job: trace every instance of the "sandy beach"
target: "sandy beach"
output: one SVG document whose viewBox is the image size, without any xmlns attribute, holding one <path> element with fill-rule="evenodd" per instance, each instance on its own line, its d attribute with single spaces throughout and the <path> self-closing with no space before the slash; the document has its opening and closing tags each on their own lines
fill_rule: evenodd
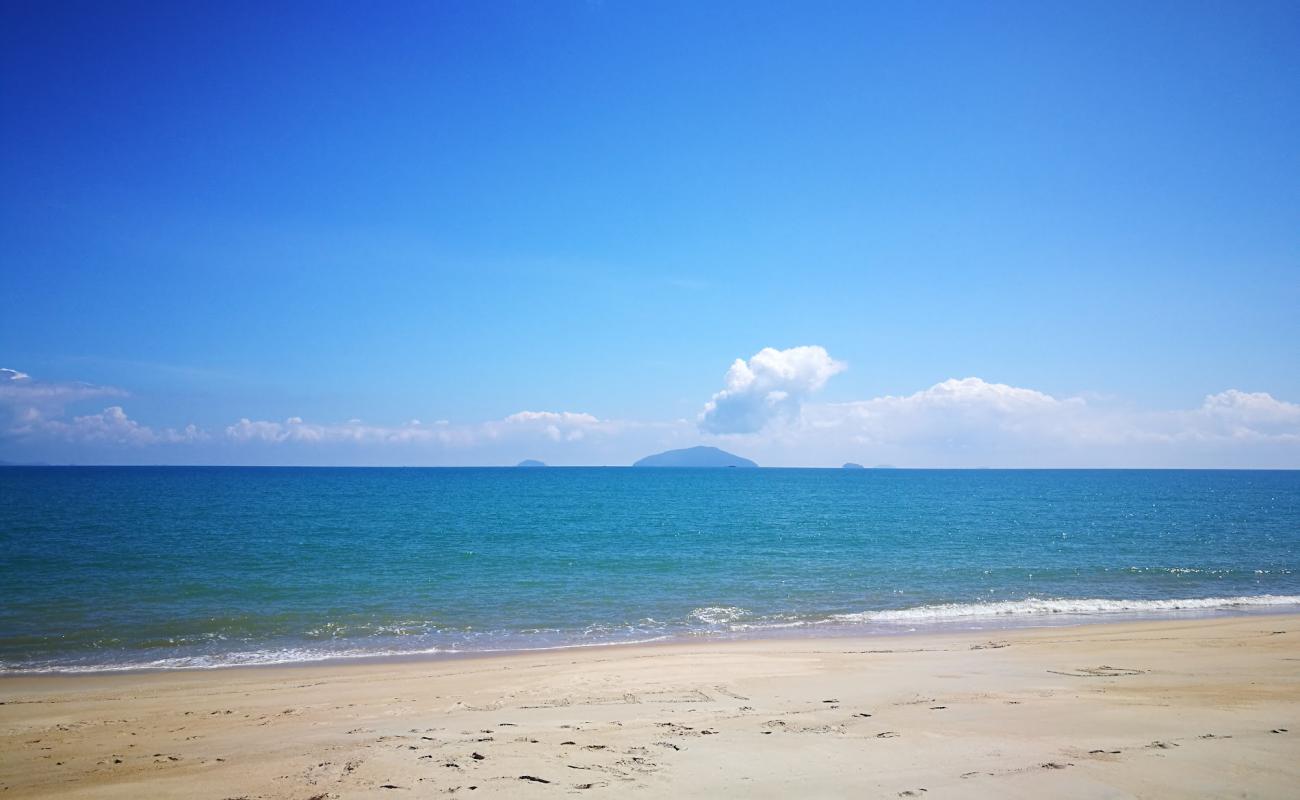
<svg viewBox="0 0 1300 800">
<path fill-rule="evenodd" d="M 888 637 L 730 641 L 576 649 L 491 657 L 106 675 L 19 677 L 0 679 L 0 792 L 7 798 L 58 797 L 316 798 L 461 796 L 544 797 L 562 794 L 661 797 L 1294 797 L 1300 784 L 1300 615 L 1276 615 Z"/>
</svg>

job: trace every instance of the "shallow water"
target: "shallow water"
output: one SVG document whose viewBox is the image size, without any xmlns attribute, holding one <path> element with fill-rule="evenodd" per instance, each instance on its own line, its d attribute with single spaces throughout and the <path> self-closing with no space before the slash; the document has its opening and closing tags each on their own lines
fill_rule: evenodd
<svg viewBox="0 0 1300 800">
<path fill-rule="evenodd" d="M 1063 620 L 1296 608 L 1300 602 L 1300 471 L 1028 471 L 573 469 L 18 468 L 0 468 L 0 671 L 203 667 L 375 654 L 499 650 L 651 640 L 668 637 L 897 631 L 938 626 L 981 627 Z"/>
</svg>

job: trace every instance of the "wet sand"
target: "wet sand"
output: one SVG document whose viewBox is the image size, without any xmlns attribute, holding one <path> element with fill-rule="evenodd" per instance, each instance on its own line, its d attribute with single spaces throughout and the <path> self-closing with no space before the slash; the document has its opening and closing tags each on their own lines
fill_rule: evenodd
<svg viewBox="0 0 1300 800">
<path fill-rule="evenodd" d="M 136 674 L 0 678 L 0 798 L 348 798 L 601 796 L 606 797 L 1294 797 L 1300 795 L 1300 614 L 887 637 L 734 641 L 578 649 L 482 658 Z"/>
</svg>

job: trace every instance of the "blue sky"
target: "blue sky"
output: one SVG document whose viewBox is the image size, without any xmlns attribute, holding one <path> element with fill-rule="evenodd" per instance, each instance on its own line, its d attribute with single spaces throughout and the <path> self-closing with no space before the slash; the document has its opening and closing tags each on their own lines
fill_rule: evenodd
<svg viewBox="0 0 1300 800">
<path fill-rule="evenodd" d="M 17 373 L 0 392 L 0 459 L 119 463 L 504 463 L 541 454 L 558 463 L 625 463 L 663 445 L 711 443 L 781 465 L 887 461 L 912 465 L 1300 466 L 1300 11 L 1294 3 L 396 3 L 363 9 L 353 4 L 115 4 L 14 2 L 0 10 L 0 294 L 0 366 Z M 785 356 L 760 359 L 747 411 L 723 425 L 705 418 L 737 358 L 749 365 L 767 347 Z M 1036 428 L 982 385 L 1037 393 L 1071 408 Z M 876 400 L 915 397 L 905 426 Z M 919 393 L 968 377 L 936 407 Z M 415 418 L 460 437 L 403 434 Z M 241 439 L 239 420 L 282 426 Z M 315 437 L 288 435 L 291 417 L 324 432 Z M 590 416 L 515 419 L 520 412 Z"/>
</svg>

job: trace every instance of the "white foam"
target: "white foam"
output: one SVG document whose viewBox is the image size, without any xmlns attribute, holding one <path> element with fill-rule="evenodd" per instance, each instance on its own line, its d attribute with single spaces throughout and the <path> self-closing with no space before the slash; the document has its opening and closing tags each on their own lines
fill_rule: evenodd
<svg viewBox="0 0 1300 800">
<path fill-rule="evenodd" d="M 670 636 L 660 635 L 642 638 L 587 642 L 569 642 L 552 645 L 488 648 L 433 647 L 414 649 L 392 649 L 314 650 L 291 648 L 276 650 L 233 652 L 211 655 L 175 657 L 144 661 L 79 665 L 56 664 L 28 666 L 15 666 L 0 664 L 0 674 L 45 674 L 119 672 L 165 670 L 202 670 L 244 666 L 273 666 L 364 658 L 399 658 L 435 655 L 476 654 L 496 654 L 644 644 L 668 640 Z"/>
<path fill-rule="evenodd" d="M 388 647 L 371 649 L 291 648 L 230 652 L 102 664 L 0 664 L 0 674 L 43 673 L 85 673 L 154 670 L 201 670 L 238 666 L 294 664 L 360 658 L 413 657 L 432 655 L 479 653 L 483 654 L 540 651 L 639 644 L 663 641 L 682 636 L 708 636 L 730 633 L 740 635 L 795 628 L 810 630 L 875 626 L 876 633 L 921 625 L 972 620 L 1005 620 L 1009 626 L 1022 619 L 1030 623 L 1036 618 L 1092 617 L 1106 615 L 1163 615 L 1181 612 L 1212 612 L 1289 606 L 1300 608 L 1300 595 L 1260 595 L 1151 600 L 1034 598 L 1013 601 L 937 604 L 805 618 L 788 615 L 756 618 L 751 610 L 735 606 L 715 606 L 696 608 L 687 616 L 697 624 L 683 628 L 666 624 L 657 631 L 655 620 L 642 620 L 643 625 L 591 626 L 583 632 L 583 639 L 525 646 L 494 642 L 505 646 Z"/>
<path fill-rule="evenodd" d="M 1217 597 L 1156 600 L 1115 599 L 1070 599 L 1028 598 L 1023 600 L 985 603 L 963 603 L 928 605 L 902 609 L 873 611 L 836 615 L 831 619 L 840 622 L 908 623 L 1015 616 L 1130 614 L 1161 612 L 1225 610 L 1256 607 L 1300 605 L 1300 595 L 1261 595 L 1257 596 Z"/>
<path fill-rule="evenodd" d="M 723 625 L 735 622 L 750 613 L 747 609 L 736 606 L 711 606 L 693 609 L 688 616 L 692 618 L 710 625 Z"/>
</svg>

